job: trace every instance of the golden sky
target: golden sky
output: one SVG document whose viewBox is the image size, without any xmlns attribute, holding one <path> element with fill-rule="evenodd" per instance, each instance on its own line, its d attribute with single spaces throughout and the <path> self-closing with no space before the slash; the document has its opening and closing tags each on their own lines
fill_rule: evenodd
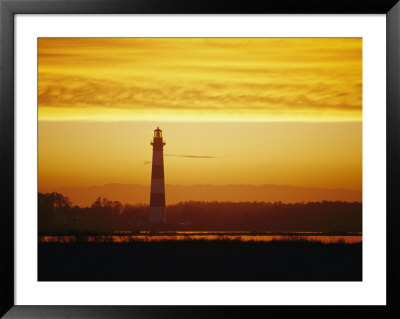
<svg viewBox="0 0 400 319">
<path fill-rule="evenodd" d="M 158 126 L 163 129 L 167 144 L 165 148 L 165 167 L 166 183 L 187 185 L 198 184 L 282 184 L 311 187 L 362 189 L 362 38 L 302 38 L 292 39 L 210 38 L 135 38 L 127 39 L 95 38 L 40 38 L 38 44 L 39 169 L 39 190 L 65 186 L 101 185 L 107 183 L 149 184 L 151 169 L 151 147 L 149 143 L 154 129 Z"/>
<path fill-rule="evenodd" d="M 183 38 L 127 39 L 43 38 L 38 40 L 39 78 L 39 116 L 41 120 L 63 120 L 67 119 L 134 120 L 183 120 L 246 120 L 265 121 L 280 120 L 360 120 L 362 105 L 362 40 L 357 38 L 345 39 L 318 38 L 278 39 L 223 39 Z"/>
</svg>

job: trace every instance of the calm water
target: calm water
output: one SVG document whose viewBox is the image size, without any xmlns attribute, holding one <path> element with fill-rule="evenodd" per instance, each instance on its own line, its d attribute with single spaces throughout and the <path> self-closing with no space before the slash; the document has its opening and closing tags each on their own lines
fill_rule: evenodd
<svg viewBox="0 0 400 319">
<path fill-rule="evenodd" d="M 201 232 L 197 231 L 180 231 L 176 232 L 167 232 L 152 234 L 149 232 L 140 232 L 139 234 L 131 235 L 124 235 L 122 231 L 117 235 L 80 236 L 78 239 L 76 236 L 39 236 L 39 242 L 64 242 L 64 243 L 80 241 L 89 242 L 117 242 L 144 241 L 149 242 L 153 241 L 176 240 L 227 240 L 250 241 L 262 241 L 266 242 L 275 240 L 282 241 L 304 240 L 321 242 L 326 243 L 335 243 L 339 242 L 346 243 L 357 243 L 362 242 L 362 234 L 340 235 L 325 235 L 321 233 L 307 233 L 303 232 L 298 234 L 291 233 L 290 235 L 284 234 L 252 234 L 249 232 L 213 232 L 205 231 Z"/>
</svg>

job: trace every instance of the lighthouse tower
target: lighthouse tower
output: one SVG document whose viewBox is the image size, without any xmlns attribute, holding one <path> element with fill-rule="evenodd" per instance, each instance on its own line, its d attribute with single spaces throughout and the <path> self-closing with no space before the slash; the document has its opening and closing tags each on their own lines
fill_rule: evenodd
<svg viewBox="0 0 400 319">
<path fill-rule="evenodd" d="M 158 127 L 154 132 L 154 136 L 151 144 L 153 147 L 152 170 L 151 189 L 150 202 L 149 219 L 149 223 L 158 224 L 162 223 L 166 223 L 165 198 L 164 168 L 163 157 L 163 148 L 165 144 L 162 135 L 162 131 Z"/>
</svg>

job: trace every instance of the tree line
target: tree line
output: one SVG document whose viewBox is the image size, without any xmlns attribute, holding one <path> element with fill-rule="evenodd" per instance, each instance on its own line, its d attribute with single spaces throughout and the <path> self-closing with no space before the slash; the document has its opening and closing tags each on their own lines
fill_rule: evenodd
<svg viewBox="0 0 400 319">
<path fill-rule="evenodd" d="M 327 201 L 302 203 L 262 202 L 211 202 L 189 201 L 167 206 L 167 224 L 158 228 L 164 230 L 235 230 L 258 231 L 310 231 L 333 232 L 362 232 L 362 203 L 356 202 Z M 57 232 L 100 232 L 131 231 L 152 229 L 152 225 L 148 224 L 149 205 L 137 205 L 123 204 L 118 201 L 113 201 L 100 197 L 96 199 L 90 207 L 73 206 L 68 198 L 58 193 L 38 193 L 38 227 L 40 233 Z"/>
</svg>

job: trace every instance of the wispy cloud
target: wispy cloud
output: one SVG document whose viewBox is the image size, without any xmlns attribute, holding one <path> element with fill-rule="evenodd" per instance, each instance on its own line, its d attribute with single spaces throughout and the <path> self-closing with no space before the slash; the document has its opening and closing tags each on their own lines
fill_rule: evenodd
<svg viewBox="0 0 400 319">
<path fill-rule="evenodd" d="M 195 82 L 184 85 L 177 85 L 161 82 L 145 83 L 139 78 L 131 79 L 131 83 L 75 76 L 49 75 L 40 74 L 39 78 L 42 84 L 39 89 L 38 98 L 40 107 L 48 107 L 67 108 L 71 110 L 75 108 L 89 108 L 93 107 L 102 108 L 126 109 L 132 111 L 144 111 L 150 113 L 154 110 L 168 111 L 175 110 L 212 113 L 217 112 L 227 113 L 231 112 L 250 113 L 286 111 L 294 110 L 300 112 L 309 110 L 318 111 L 340 110 L 345 111 L 361 111 L 361 88 L 358 82 L 343 90 L 340 83 L 323 84 L 319 83 L 297 84 L 288 83 L 284 84 L 252 84 L 247 82 L 237 83 L 215 84 L 215 88 L 211 88 L 212 83 Z M 355 91 L 360 93 L 354 94 Z"/>
<path fill-rule="evenodd" d="M 44 114 L 43 109 L 61 116 L 87 114 L 94 117 L 100 113 L 109 116 L 114 112 L 122 117 L 126 115 L 150 117 L 168 114 L 195 120 L 201 116 L 232 119 L 251 117 L 267 120 L 274 117 L 304 118 L 308 116 L 333 117 L 339 113 L 342 118 L 361 118 L 362 104 L 362 39 L 330 39 L 321 39 L 39 39 L 39 84 L 38 88 L 39 118 Z"/>
<path fill-rule="evenodd" d="M 213 156 L 199 155 L 185 155 L 169 154 L 163 154 L 166 156 L 175 157 L 192 158 L 200 158 L 205 159 L 218 158 L 217 156 Z"/>
</svg>

